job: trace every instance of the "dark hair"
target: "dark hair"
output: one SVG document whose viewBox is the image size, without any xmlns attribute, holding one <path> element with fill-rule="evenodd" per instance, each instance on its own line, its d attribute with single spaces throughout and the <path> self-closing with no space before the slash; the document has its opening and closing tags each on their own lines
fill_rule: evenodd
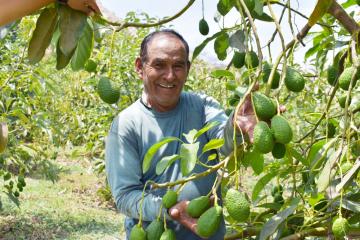
<svg viewBox="0 0 360 240">
<path fill-rule="evenodd" d="M 188 62 L 189 52 L 189 46 L 185 39 L 177 32 L 171 29 L 161 29 L 163 30 L 158 30 L 151 33 L 146 36 L 143 40 L 141 44 L 140 55 L 141 60 L 143 63 L 146 62 L 147 58 L 147 51 L 148 45 L 153 38 L 157 35 L 165 34 L 170 35 L 172 35 L 176 37 L 184 44 L 187 55 L 187 60 Z"/>
</svg>

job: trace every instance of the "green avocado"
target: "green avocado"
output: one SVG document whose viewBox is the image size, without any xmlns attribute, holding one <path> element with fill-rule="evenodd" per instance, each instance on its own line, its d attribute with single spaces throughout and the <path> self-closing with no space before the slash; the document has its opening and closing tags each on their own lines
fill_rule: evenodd
<svg viewBox="0 0 360 240">
<path fill-rule="evenodd" d="M 146 229 L 147 240 L 160 240 L 160 238 L 164 231 L 164 226 L 162 221 L 158 220 L 155 220 L 151 222 Z"/>
<path fill-rule="evenodd" d="M 261 121 L 256 124 L 253 132 L 253 136 L 254 140 L 253 140 L 255 148 L 256 149 L 260 152 L 263 153 L 267 153 L 272 151 L 274 144 L 274 140 L 273 135 L 271 131 L 266 122 Z"/>
<path fill-rule="evenodd" d="M 272 150 L 272 154 L 274 158 L 279 159 L 283 158 L 285 156 L 286 150 L 286 146 L 284 144 L 280 143 L 275 143 L 275 144 Z"/>
<path fill-rule="evenodd" d="M 232 61 L 233 64 L 235 68 L 240 68 L 244 66 L 245 62 L 245 52 L 241 52 L 235 51 Z"/>
<path fill-rule="evenodd" d="M 245 64 L 248 69 L 256 68 L 259 64 L 259 60 L 257 54 L 253 51 L 248 51 L 250 52 L 246 52 L 245 57 Z"/>
<path fill-rule="evenodd" d="M 191 217 L 196 218 L 197 218 L 207 210 L 210 206 L 210 201 L 209 197 L 205 196 L 201 196 L 199 197 L 194 199 L 190 201 L 186 209 L 187 212 Z"/>
<path fill-rule="evenodd" d="M 305 85 L 305 80 L 301 74 L 301 73 L 294 69 L 290 67 L 288 67 L 286 71 L 286 76 L 284 82 L 285 80 L 285 86 L 291 91 L 295 92 L 299 92 L 303 90 Z"/>
<path fill-rule="evenodd" d="M 176 204 L 177 202 L 177 198 L 178 196 L 176 192 L 172 190 L 168 190 L 164 196 L 163 195 L 162 201 L 165 208 L 170 208 Z"/>
<path fill-rule="evenodd" d="M 266 62 L 265 61 L 263 68 L 263 75 L 262 79 L 264 83 L 267 83 L 271 73 L 272 67 L 273 66 Z M 276 70 L 274 74 L 274 75 L 271 86 L 272 89 L 277 89 L 279 87 L 280 81 L 280 73 Z"/>
<path fill-rule="evenodd" d="M 160 240 L 176 240 L 176 236 L 174 231 L 172 229 L 169 229 L 165 230 L 161 236 Z"/>
<path fill-rule="evenodd" d="M 207 35 L 209 32 L 209 27 L 207 22 L 204 18 L 200 20 L 199 23 L 199 32 L 203 35 Z"/>
<path fill-rule="evenodd" d="M 271 99 L 269 98 L 265 95 L 258 92 L 255 92 L 251 94 L 252 98 L 252 102 L 255 110 L 256 116 L 261 120 L 268 120 L 272 118 L 276 113 L 276 107 Z"/>
<path fill-rule="evenodd" d="M 344 90 L 348 90 L 348 89 L 350 85 L 352 76 L 356 70 L 356 68 L 354 67 L 349 67 L 345 69 L 344 70 L 339 77 L 339 87 L 343 89 Z M 355 80 L 354 84 L 355 86 L 356 82 L 360 76 L 359 72 L 358 72 L 355 77 Z"/>
<path fill-rule="evenodd" d="M 198 235 L 204 238 L 207 238 L 213 235 L 218 229 L 220 225 L 222 217 L 222 208 L 219 206 L 214 206 L 205 211 L 199 218 L 197 223 L 197 227 L 196 231 Z"/>
<path fill-rule="evenodd" d="M 287 144 L 288 143 L 292 140 L 293 134 L 292 130 L 287 120 L 283 117 L 279 115 L 275 115 L 271 120 L 271 129 L 275 139 L 275 141 L 283 144 Z"/>
<path fill-rule="evenodd" d="M 245 194 L 238 191 L 234 189 L 229 189 L 226 194 L 225 199 L 225 206 L 230 216 L 235 220 L 239 222 L 243 222 L 247 220 L 250 214 L 250 204 L 245 196 Z"/>
<path fill-rule="evenodd" d="M 98 83 L 97 87 L 97 91 L 101 99 L 105 102 L 109 104 L 113 104 L 117 102 L 119 100 L 120 96 L 120 90 L 109 78 L 105 77 L 101 77 Z"/>
<path fill-rule="evenodd" d="M 132 229 L 130 233 L 130 240 L 144 240 L 148 239 L 146 237 L 146 233 L 142 227 L 138 225 L 135 225 Z"/>
</svg>

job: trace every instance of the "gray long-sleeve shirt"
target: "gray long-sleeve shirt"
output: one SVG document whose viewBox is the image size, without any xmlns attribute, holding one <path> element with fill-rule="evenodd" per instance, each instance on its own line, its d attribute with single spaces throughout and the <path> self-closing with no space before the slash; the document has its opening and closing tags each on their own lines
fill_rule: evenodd
<svg viewBox="0 0 360 240">
<path fill-rule="evenodd" d="M 233 128 L 231 123 L 218 103 L 213 98 L 203 95 L 192 93 L 183 92 L 175 109 L 167 112 L 157 112 L 144 106 L 139 100 L 124 110 L 114 119 L 108 136 L 106 140 L 106 170 L 109 184 L 118 209 L 122 213 L 126 215 L 125 228 L 128 236 L 131 229 L 139 217 L 142 191 L 147 180 L 151 180 L 160 183 L 174 181 L 182 178 L 179 159 L 160 175 L 155 174 L 156 163 L 164 157 L 179 153 L 181 143 L 177 141 L 170 143 L 159 149 L 152 161 L 149 170 L 143 175 L 142 170 L 142 163 L 147 150 L 153 145 L 165 137 L 174 136 L 186 141 L 183 135 L 193 129 L 200 129 L 209 122 L 217 121 L 221 123 L 210 130 L 197 139 L 200 143 L 199 154 L 204 145 L 210 140 L 216 138 L 225 138 L 225 143 L 220 150 L 222 154 L 229 154 L 233 148 L 232 144 Z M 216 172 L 204 177 L 187 183 L 179 195 L 178 200 L 190 200 L 199 196 L 208 194 L 212 187 L 216 177 Z M 160 209 L 162 198 L 167 189 L 147 189 L 143 205 L 143 217 L 145 228 L 148 223 L 156 218 Z M 167 226 L 175 230 L 177 239 L 184 239 L 191 240 L 200 238 L 176 222 L 170 220 Z M 222 227 L 211 239 L 222 239 L 226 230 L 223 222 Z M 197 164 L 192 173 L 198 173 L 207 169 Z M 208 154 L 204 154 L 201 159 L 204 163 L 207 159 Z M 212 161 L 206 164 L 216 164 L 218 161 Z"/>
</svg>

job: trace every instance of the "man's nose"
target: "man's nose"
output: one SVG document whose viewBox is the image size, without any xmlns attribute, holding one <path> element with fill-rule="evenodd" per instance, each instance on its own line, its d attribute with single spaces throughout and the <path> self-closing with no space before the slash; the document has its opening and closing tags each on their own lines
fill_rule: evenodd
<svg viewBox="0 0 360 240">
<path fill-rule="evenodd" d="M 176 74 L 174 69 L 172 67 L 168 67 L 170 68 L 167 68 L 167 70 L 165 74 L 165 78 L 168 80 L 172 80 L 176 78 Z"/>
</svg>

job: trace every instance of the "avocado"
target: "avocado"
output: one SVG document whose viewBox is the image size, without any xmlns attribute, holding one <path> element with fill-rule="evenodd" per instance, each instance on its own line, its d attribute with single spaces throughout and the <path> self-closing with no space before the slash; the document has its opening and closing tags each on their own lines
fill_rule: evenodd
<svg viewBox="0 0 360 240">
<path fill-rule="evenodd" d="M 210 207 L 210 200 L 208 196 L 201 196 L 199 197 L 194 199 L 190 201 L 186 209 L 187 212 L 191 217 L 196 218 L 197 218 L 203 213 Z"/>
<path fill-rule="evenodd" d="M 225 206 L 230 216 L 235 220 L 239 222 L 243 222 L 247 220 L 250 214 L 250 204 L 245 196 L 245 194 L 231 188 L 227 192 L 225 198 Z"/>
<path fill-rule="evenodd" d="M 252 98 L 252 101 L 256 115 L 260 120 L 268 120 L 272 118 L 276 113 L 277 109 L 276 110 L 276 105 L 274 105 L 273 101 L 265 95 L 258 92 L 255 92 L 251 94 Z"/>
<path fill-rule="evenodd" d="M 279 143 L 286 144 L 290 142 L 292 140 L 293 134 L 292 130 L 287 120 L 283 117 L 279 115 L 275 115 L 271 120 L 271 129 L 275 139 L 275 141 Z"/>
<path fill-rule="evenodd" d="M 301 73 L 294 69 L 295 68 L 288 67 L 286 71 L 286 76 L 284 82 L 285 80 L 285 86 L 291 91 L 295 92 L 299 92 L 303 90 L 305 85 L 305 80 L 301 74 Z"/>
<path fill-rule="evenodd" d="M 197 227 L 196 231 L 198 235 L 204 238 L 207 238 L 215 234 L 219 227 L 221 222 L 222 216 L 222 207 L 218 206 L 214 206 L 205 211 L 199 218 L 197 223 Z"/>
</svg>

